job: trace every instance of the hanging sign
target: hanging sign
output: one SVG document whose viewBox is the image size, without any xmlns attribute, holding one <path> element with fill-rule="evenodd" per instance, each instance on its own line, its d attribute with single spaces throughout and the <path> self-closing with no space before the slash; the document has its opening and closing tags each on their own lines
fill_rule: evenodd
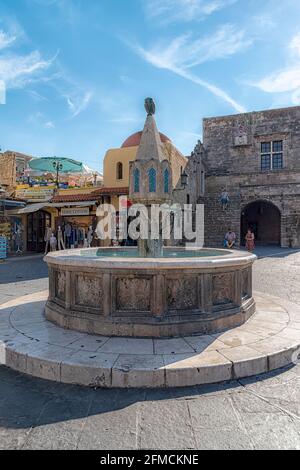
<svg viewBox="0 0 300 470">
<path fill-rule="evenodd" d="M 72 208 L 62 208 L 61 211 L 61 216 L 85 216 L 90 214 L 90 212 L 89 207 L 76 207 Z"/>
</svg>

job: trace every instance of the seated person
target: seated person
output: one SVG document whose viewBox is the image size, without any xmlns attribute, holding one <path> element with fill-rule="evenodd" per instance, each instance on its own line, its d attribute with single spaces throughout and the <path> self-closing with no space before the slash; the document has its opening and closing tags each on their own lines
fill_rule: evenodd
<svg viewBox="0 0 300 470">
<path fill-rule="evenodd" d="M 228 231 L 225 236 L 224 241 L 224 247 L 227 248 L 233 248 L 236 242 L 236 236 L 235 232 L 234 232 L 230 229 L 228 229 Z"/>
</svg>

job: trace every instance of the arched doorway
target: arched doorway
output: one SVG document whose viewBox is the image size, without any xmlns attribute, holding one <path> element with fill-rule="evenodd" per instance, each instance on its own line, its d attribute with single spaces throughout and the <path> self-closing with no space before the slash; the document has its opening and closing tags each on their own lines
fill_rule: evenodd
<svg viewBox="0 0 300 470">
<path fill-rule="evenodd" d="M 257 244 L 266 245 L 270 244 L 275 245 L 280 245 L 281 241 L 281 214 L 278 208 L 273 204 L 267 201 L 256 201 L 251 203 L 244 208 L 241 215 L 241 244 L 245 245 L 245 236 L 249 227 L 253 230 Z"/>
</svg>

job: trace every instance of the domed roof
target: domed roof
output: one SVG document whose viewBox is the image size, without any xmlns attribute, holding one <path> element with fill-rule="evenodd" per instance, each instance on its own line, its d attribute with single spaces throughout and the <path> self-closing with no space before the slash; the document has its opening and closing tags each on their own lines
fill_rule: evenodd
<svg viewBox="0 0 300 470">
<path fill-rule="evenodd" d="M 130 147 L 139 146 L 141 140 L 142 132 L 142 131 L 138 132 L 137 132 L 128 137 L 124 142 L 121 147 L 122 148 Z M 170 141 L 170 139 L 165 135 L 161 133 L 160 134 L 160 138 L 162 143 L 164 143 Z"/>
</svg>

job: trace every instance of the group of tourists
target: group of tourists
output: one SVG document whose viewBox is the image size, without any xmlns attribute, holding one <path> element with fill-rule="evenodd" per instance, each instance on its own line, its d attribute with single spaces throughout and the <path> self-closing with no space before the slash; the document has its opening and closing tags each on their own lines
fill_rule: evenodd
<svg viewBox="0 0 300 470">
<path fill-rule="evenodd" d="M 230 229 L 228 229 L 228 231 L 225 236 L 223 244 L 224 248 L 228 248 L 230 249 L 234 248 L 234 247 L 236 243 L 236 236 L 235 232 Z M 255 246 L 255 236 L 251 229 L 252 228 L 249 228 L 245 237 L 246 245 L 245 244 L 246 248 L 250 253 L 254 250 Z"/>
</svg>

